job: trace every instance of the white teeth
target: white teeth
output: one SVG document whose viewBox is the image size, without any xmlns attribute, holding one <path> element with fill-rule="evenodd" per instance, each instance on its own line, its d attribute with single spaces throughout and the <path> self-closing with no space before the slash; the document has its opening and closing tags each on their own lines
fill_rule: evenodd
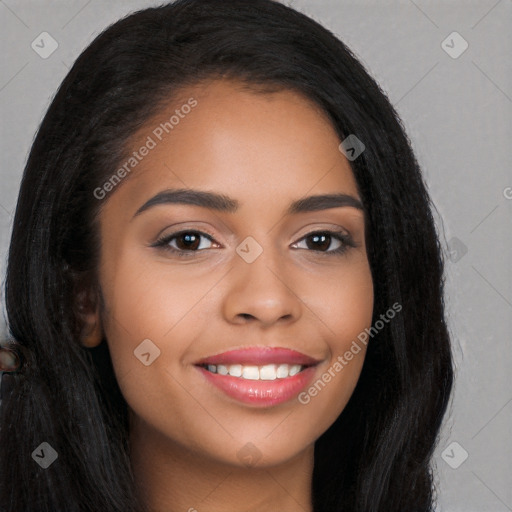
<svg viewBox="0 0 512 512">
<path fill-rule="evenodd" d="M 293 376 L 300 372 L 301 368 L 301 366 L 299 365 L 294 365 L 290 368 L 289 372 L 289 376 Z"/>
<path fill-rule="evenodd" d="M 222 375 L 227 375 L 229 372 L 227 367 L 223 365 L 217 365 L 217 373 L 218 373 Z"/>
<path fill-rule="evenodd" d="M 277 377 L 276 369 L 276 365 L 272 364 L 261 367 L 259 371 L 260 379 L 263 380 L 275 380 Z"/>
<path fill-rule="evenodd" d="M 259 380 L 260 377 L 259 372 L 259 368 L 256 366 L 247 366 L 243 367 L 242 375 L 244 379 L 257 380 Z"/>
<path fill-rule="evenodd" d="M 278 366 L 277 371 L 277 377 L 280 378 L 284 378 L 288 376 L 289 374 L 289 369 L 288 365 L 282 364 Z"/>
<path fill-rule="evenodd" d="M 252 380 L 274 380 L 277 378 L 281 379 L 293 376 L 297 374 L 305 368 L 301 365 L 294 365 L 282 364 L 278 365 L 274 364 L 265 365 L 260 367 L 251 365 L 243 366 L 239 364 L 229 365 L 213 365 L 209 364 L 207 367 L 208 371 L 222 375 L 227 375 Z"/>
<path fill-rule="evenodd" d="M 241 377 L 242 375 L 242 365 L 230 365 L 228 368 L 229 375 L 237 377 Z"/>
</svg>

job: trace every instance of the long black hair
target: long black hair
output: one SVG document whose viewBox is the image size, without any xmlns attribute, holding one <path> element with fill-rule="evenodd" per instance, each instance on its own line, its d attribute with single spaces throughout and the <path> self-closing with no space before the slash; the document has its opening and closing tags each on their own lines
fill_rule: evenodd
<svg viewBox="0 0 512 512">
<path fill-rule="evenodd" d="M 96 350 L 81 345 L 77 297 L 98 287 L 97 271 L 99 248 L 97 214 L 104 201 L 95 198 L 94 190 L 104 184 L 125 157 L 131 135 L 186 85 L 220 77 L 234 78 L 259 91 L 290 89 L 299 92 L 319 105 L 330 119 L 341 141 L 353 134 L 365 144 L 365 151 L 351 164 L 366 213 L 366 244 L 374 285 L 374 322 L 396 302 L 403 308 L 369 343 L 359 382 L 346 408 L 315 444 L 312 488 L 314 512 L 343 511 L 362 512 L 431 511 L 435 500 L 431 460 L 450 395 L 453 377 L 450 341 L 444 315 L 444 260 L 432 213 L 433 205 L 401 121 L 384 93 L 345 44 L 312 19 L 274 0 L 182 0 L 133 13 L 109 27 L 81 54 L 59 88 L 39 128 L 24 171 L 13 226 L 5 285 L 6 307 L 11 347 L 24 363 L 13 376 L 12 393 L 2 401 L 0 427 L 0 508 L 6 512 L 140 512 L 145 506 L 136 499 L 127 442 L 127 405 L 116 382 L 105 339 Z M 58 461 L 45 470 L 34 462 L 33 451 L 45 441 L 58 453 Z"/>
</svg>

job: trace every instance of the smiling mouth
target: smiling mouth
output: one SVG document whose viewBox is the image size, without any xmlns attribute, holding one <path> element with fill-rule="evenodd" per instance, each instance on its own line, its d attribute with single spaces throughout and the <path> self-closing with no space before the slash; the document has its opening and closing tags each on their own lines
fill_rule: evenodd
<svg viewBox="0 0 512 512">
<path fill-rule="evenodd" d="M 298 374 L 311 365 L 287 364 L 269 364 L 261 366 L 234 364 L 227 365 L 217 364 L 199 364 L 199 366 L 214 374 L 236 377 L 241 379 L 271 381 L 278 379 L 285 379 Z"/>
<path fill-rule="evenodd" d="M 224 394 L 240 403 L 257 407 L 271 407 L 289 401 L 311 382 L 316 372 L 316 368 L 321 361 L 295 350 L 282 347 L 258 346 L 251 346 L 230 350 L 198 360 L 194 365 L 201 373 L 208 383 L 219 389 Z"/>
</svg>

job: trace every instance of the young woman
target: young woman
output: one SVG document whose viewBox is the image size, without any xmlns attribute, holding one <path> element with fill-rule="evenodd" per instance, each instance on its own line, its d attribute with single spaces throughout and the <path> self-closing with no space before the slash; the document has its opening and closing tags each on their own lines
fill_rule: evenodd
<svg viewBox="0 0 512 512">
<path fill-rule="evenodd" d="M 425 184 L 400 120 L 382 91 L 342 42 L 315 21 L 272 0 L 181 0 L 132 14 L 108 28 L 82 53 L 59 89 L 39 129 L 24 172 L 15 216 L 6 277 L 6 307 L 11 338 L 3 364 L 11 381 L 1 406 L 0 506 L 2 511 L 167 511 L 365 511 L 432 511 L 435 494 L 430 462 L 452 387 L 452 361 L 443 303 L 443 262 Z"/>
</svg>

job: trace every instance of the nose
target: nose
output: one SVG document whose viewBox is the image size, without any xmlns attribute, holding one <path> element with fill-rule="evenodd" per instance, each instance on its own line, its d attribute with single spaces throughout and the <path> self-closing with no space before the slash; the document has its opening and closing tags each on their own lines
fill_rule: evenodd
<svg viewBox="0 0 512 512">
<path fill-rule="evenodd" d="M 264 328 L 279 322 L 292 324 L 301 317 L 303 304 L 293 287 L 297 285 L 296 275 L 292 275 L 292 271 L 289 264 L 285 265 L 281 259 L 269 249 L 265 249 L 255 261 L 248 263 L 239 257 L 235 258 L 234 266 L 228 274 L 228 283 L 223 302 L 223 315 L 228 322 L 240 324 L 250 322 L 260 323 Z"/>
</svg>

